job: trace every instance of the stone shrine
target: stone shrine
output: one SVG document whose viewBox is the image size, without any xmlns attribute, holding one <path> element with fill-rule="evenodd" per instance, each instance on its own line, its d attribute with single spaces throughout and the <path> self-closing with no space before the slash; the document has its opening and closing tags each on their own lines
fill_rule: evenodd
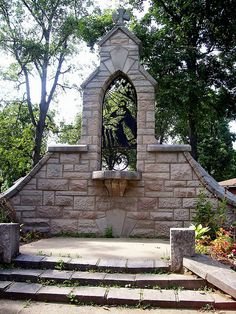
<svg viewBox="0 0 236 314">
<path fill-rule="evenodd" d="M 116 24 L 112 30 L 105 35 L 99 43 L 100 49 L 100 65 L 83 84 L 83 100 L 82 137 L 78 146 L 62 145 L 49 146 L 46 154 L 27 176 L 17 181 L 13 187 L 0 196 L 10 202 L 15 209 L 20 223 L 24 225 L 24 230 L 34 230 L 56 234 L 60 232 L 94 233 L 99 236 L 104 235 L 106 229 L 112 227 L 113 235 L 121 237 L 168 237 L 170 228 L 188 227 L 193 217 L 198 194 L 203 191 L 216 207 L 220 199 L 226 198 L 228 206 L 228 221 L 236 220 L 233 208 L 236 204 L 236 198 L 219 185 L 190 155 L 191 147 L 187 145 L 158 145 L 155 136 L 155 93 L 156 81 L 144 68 L 139 62 L 141 41 L 123 25 L 125 11 L 119 11 L 119 15 L 115 15 Z M 135 116 L 136 125 L 132 130 L 135 135 L 132 155 L 136 163 L 132 169 L 121 170 L 116 168 L 108 169 L 102 167 L 102 153 L 104 142 L 103 136 L 104 104 L 104 97 L 114 91 L 113 85 L 123 80 L 129 83 L 135 99 L 136 112 Z M 119 122 L 124 129 L 124 113 Z M 125 162 L 121 157 L 121 164 Z M 127 131 L 129 135 L 133 132 Z"/>
</svg>

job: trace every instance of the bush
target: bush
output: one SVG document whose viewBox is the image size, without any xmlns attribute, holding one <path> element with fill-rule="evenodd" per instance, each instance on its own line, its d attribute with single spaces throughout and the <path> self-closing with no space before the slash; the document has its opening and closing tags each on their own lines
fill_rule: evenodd
<svg viewBox="0 0 236 314">
<path fill-rule="evenodd" d="M 207 235 L 208 233 L 213 240 L 216 236 L 217 231 L 223 226 L 226 220 L 226 211 L 227 207 L 226 204 L 226 200 L 220 201 L 219 202 L 217 209 L 214 209 L 212 203 L 206 196 L 202 191 L 198 196 L 198 200 L 196 206 L 196 214 L 193 219 L 194 223 L 197 225 L 201 225 L 208 228 Z"/>
<path fill-rule="evenodd" d="M 15 211 L 9 202 L 5 199 L 1 199 L 0 202 L 0 223 L 4 223 L 17 222 L 16 212 Z"/>
</svg>

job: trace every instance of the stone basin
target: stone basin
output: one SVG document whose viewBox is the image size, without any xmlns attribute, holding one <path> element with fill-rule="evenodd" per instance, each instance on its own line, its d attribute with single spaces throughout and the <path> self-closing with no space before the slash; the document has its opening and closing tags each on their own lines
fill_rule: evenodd
<svg viewBox="0 0 236 314">
<path fill-rule="evenodd" d="M 102 180 L 108 192 L 109 196 L 123 196 L 125 191 L 128 186 L 128 182 L 130 181 L 134 181 L 141 180 L 141 173 L 136 171 L 127 171 L 107 170 L 102 170 L 100 171 L 93 171 L 92 175 L 92 179 L 95 180 Z"/>
</svg>

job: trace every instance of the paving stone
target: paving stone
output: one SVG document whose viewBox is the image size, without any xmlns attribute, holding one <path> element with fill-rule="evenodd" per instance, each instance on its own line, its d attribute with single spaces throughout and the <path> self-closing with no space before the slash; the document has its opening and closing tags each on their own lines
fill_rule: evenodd
<svg viewBox="0 0 236 314">
<path fill-rule="evenodd" d="M 1 293 L 1 292 L 9 286 L 10 286 L 11 283 L 12 285 L 12 281 L 0 281 L 0 295 Z"/>
<path fill-rule="evenodd" d="M 76 297 L 76 299 L 80 302 L 87 302 L 99 304 L 105 304 L 105 300 L 106 290 L 108 289 L 101 287 L 77 287 L 79 288 L 75 288 L 72 292 L 72 295 Z"/>
<path fill-rule="evenodd" d="M 142 288 L 149 287 L 158 286 L 162 288 L 166 288 L 170 285 L 169 284 L 167 277 L 169 276 L 165 275 L 149 274 L 137 274 L 135 280 L 135 282 L 137 286 Z"/>
<path fill-rule="evenodd" d="M 210 257 L 202 255 L 197 255 L 194 257 L 188 258 L 184 258 L 184 266 L 199 276 L 205 279 L 210 283 L 214 285 L 226 293 L 230 294 L 232 297 L 236 298 L 236 273 L 227 266 L 222 264 L 217 261 L 212 260 Z"/>
<path fill-rule="evenodd" d="M 208 294 L 203 291 L 182 290 L 183 291 L 178 291 L 178 307 L 181 308 L 201 308 L 207 305 L 214 305 L 214 301 L 213 297 L 209 294 Z"/>
<path fill-rule="evenodd" d="M 78 272 L 73 273 L 70 279 L 72 281 L 77 281 L 81 284 L 97 285 L 98 284 L 102 282 L 106 275 L 106 273 L 94 272 L 82 272 L 76 271 Z"/>
<path fill-rule="evenodd" d="M 153 271 L 154 269 L 154 260 L 128 260 L 127 265 L 127 271 L 130 272 L 149 271 Z"/>
<path fill-rule="evenodd" d="M 215 271 L 211 271 L 207 274 L 206 279 L 207 281 L 231 296 L 236 299 L 236 274 L 233 270 L 227 269 L 223 269 L 223 271 L 220 267 L 219 269 Z"/>
<path fill-rule="evenodd" d="M 68 264 L 71 260 L 72 259 L 67 257 L 51 256 L 47 256 L 45 257 L 44 257 L 40 264 L 41 267 L 44 268 L 48 269 L 55 268 L 56 265 L 62 261 L 63 261 L 63 265 L 65 269 L 66 268 L 68 267 Z"/>
<path fill-rule="evenodd" d="M 211 294 L 215 301 L 214 306 L 215 309 L 224 310 L 236 310 L 236 301 L 232 299 L 229 295 L 225 295 L 214 293 Z"/>
<path fill-rule="evenodd" d="M 141 304 L 148 305 L 156 306 L 161 307 L 176 308 L 177 304 L 176 293 L 176 291 L 172 290 L 158 290 L 144 289 L 143 292 Z"/>
<path fill-rule="evenodd" d="M 4 297 L 16 299 L 35 299 L 35 295 L 39 290 L 42 286 L 41 284 L 33 283 L 22 283 L 16 282 L 18 283 L 14 283 L 8 287 L 4 294 Z"/>
<path fill-rule="evenodd" d="M 107 298 L 107 302 L 108 304 L 119 305 L 135 305 L 139 303 L 140 302 L 141 294 L 141 290 L 139 289 L 118 288 L 117 288 L 110 288 L 108 292 Z"/>
<path fill-rule="evenodd" d="M 155 268 L 160 269 L 162 269 L 168 271 L 169 269 L 169 262 L 162 260 L 155 260 L 154 262 Z"/>
<path fill-rule="evenodd" d="M 135 282 L 135 275 L 131 274 L 122 274 L 116 273 L 114 274 L 106 274 L 106 275 L 103 281 L 104 284 L 116 284 L 124 286 L 125 285 L 133 285 Z"/>
<path fill-rule="evenodd" d="M 62 282 L 66 280 L 70 280 L 71 277 L 73 273 L 72 271 L 68 271 L 50 270 L 46 270 L 40 275 L 40 279 L 51 280 L 55 280 L 57 282 Z"/>
<path fill-rule="evenodd" d="M 72 259 L 68 265 L 68 269 L 75 270 L 93 270 L 97 269 L 97 266 L 100 260 L 101 259 L 95 258 L 74 258 L 76 259 Z"/>
<path fill-rule="evenodd" d="M 43 260 L 44 256 L 31 255 L 25 254 L 21 254 L 14 259 L 13 260 L 14 265 L 16 266 L 32 268 L 38 268 L 40 266 L 40 262 Z"/>
<path fill-rule="evenodd" d="M 7 270 L 0 270 L 0 279 L 5 280 L 12 280 L 16 281 L 23 282 L 27 281 L 36 282 L 40 275 L 41 274 L 43 273 L 43 270 L 31 269 L 11 269 Z"/>
<path fill-rule="evenodd" d="M 98 267 L 102 269 L 106 269 L 108 268 L 114 271 L 115 270 L 121 270 L 126 268 L 127 260 L 128 259 L 101 259 L 99 262 Z"/>
<path fill-rule="evenodd" d="M 42 287 L 36 294 L 36 299 L 37 301 L 41 301 L 48 302 L 46 301 L 61 302 L 68 302 L 69 300 L 69 296 L 73 289 L 72 287 L 66 287 L 48 286 L 44 286 L 46 287 Z"/>
</svg>

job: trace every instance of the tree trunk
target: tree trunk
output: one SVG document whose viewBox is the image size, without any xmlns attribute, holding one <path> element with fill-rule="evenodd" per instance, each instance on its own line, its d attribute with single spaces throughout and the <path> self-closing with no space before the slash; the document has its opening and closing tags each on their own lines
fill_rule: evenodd
<svg viewBox="0 0 236 314">
<path fill-rule="evenodd" d="M 41 148 L 42 146 L 43 136 L 45 125 L 45 117 L 41 117 L 43 116 L 41 115 L 39 120 L 37 124 L 35 136 L 35 144 L 33 152 L 33 166 L 34 166 L 38 163 L 42 156 L 41 155 Z"/>
<path fill-rule="evenodd" d="M 194 114 L 190 108 L 191 112 L 189 114 L 189 134 L 190 144 L 192 148 L 191 154 L 193 158 L 197 161 L 198 159 L 198 149 L 197 151 L 198 143 L 198 138 L 197 134 L 196 125 L 195 119 L 193 115 Z"/>
</svg>

